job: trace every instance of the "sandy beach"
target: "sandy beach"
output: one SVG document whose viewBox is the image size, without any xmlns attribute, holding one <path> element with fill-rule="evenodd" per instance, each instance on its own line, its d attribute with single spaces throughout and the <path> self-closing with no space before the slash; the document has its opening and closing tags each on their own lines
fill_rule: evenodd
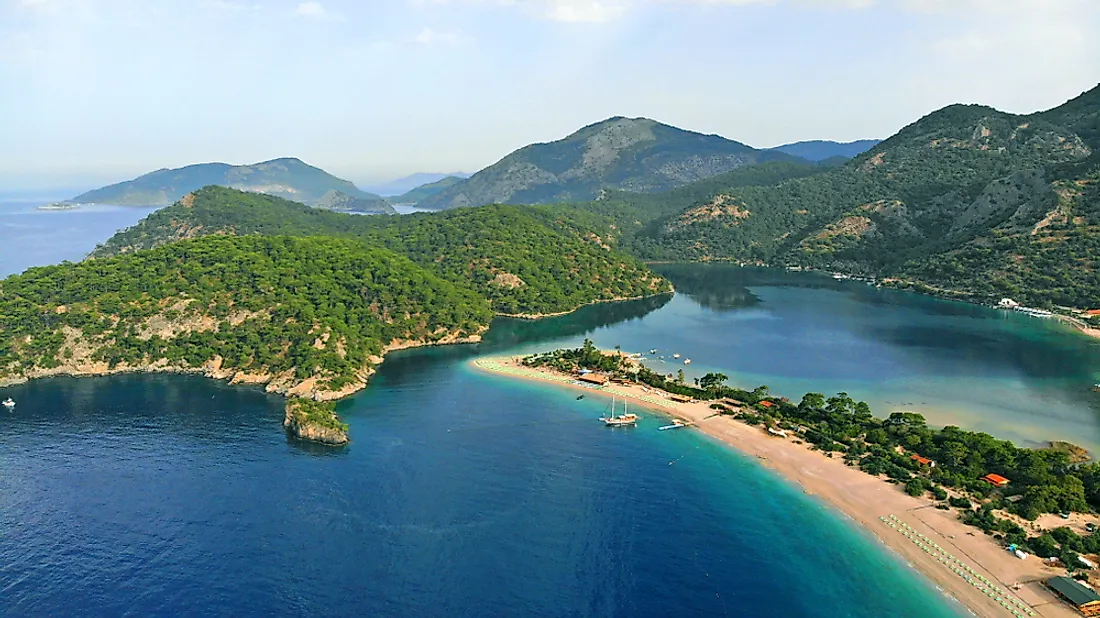
<svg viewBox="0 0 1100 618">
<path fill-rule="evenodd" d="M 846 465 L 840 458 L 834 459 L 787 438 L 769 435 L 762 428 L 748 425 L 727 416 L 717 416 L 707 402 L 678 403 L 665 399 L 660 392 L 637 385 L 615 384 L 605 387 L 582 386 L 570 376 L 545 369 L 522 367 L 518 357 L 478 358 L 471 362 L 477 369 L 499 375 L 549 383 L 590 393 L 628 398 L 646 407 L 694 424 L 695 428 L 746 455 L 751 456 L 803 490 L 844 513 L 977 616 L 999 617 L 1016 616 L 1071 617 L 1080 615 L 1040 585 L 1044 579 L 1065 573 L 1045 565 L 1035 556 L 1020 561 L 980 531 L 957 520 L 956 511 L 937 510 L 930 499 L 909 497 L 900 487 Z M 656 429 L 642 426 L 638 430 Z"/>
</svg>

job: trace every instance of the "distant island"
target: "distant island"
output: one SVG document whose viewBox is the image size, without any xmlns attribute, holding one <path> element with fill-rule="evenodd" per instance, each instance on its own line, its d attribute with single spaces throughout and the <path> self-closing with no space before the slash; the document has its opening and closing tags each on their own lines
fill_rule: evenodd
<svg viewBox="0 0 1100 618">
<path fill-rule="evenodd" d="M 336 190 L 330 190 L 313 206 L 316 208 L 341 212 L 352 212 L 362 214 L 383 214 L 392 215 L 398 213 L 386 199 L 376 197 L 370 198 L 354 197 Z"/>
<path fill-rule="evenodd" d="M 161 169 L 130 180 L 87 192 L 68 200 L 74 202 L 145 206 L 165 206 L 175 203 L 188 194 L 209 185 L 214 185 L 277 196 L 311 205 L 318 203 L 332 190 L 356 199 L 381 200 L 379 196 L 362 191 L 349 181 L 338 178 L 318 168 L 307 164 L 296 158 L 283 158 L 249 165 L 233 165 L 222 163 L 202 163 L 175 169 Z"/>
<path fill-rule="evenodd" d="M 191 372 L 237 384 L 255 384 L 288 397 L 328 402 L 361 390 L 389 351 L 411 347 L 478 341 L 495 314 L 520 314 L 532 318 L 574 310 L 584 304 L 669 293 L 672 286 L 639 262 L 601 244 L 589 231 L 564 228 L 544 213 L 517 206 L 408 217 L 363 217 L 318 210 L 278 198 L 210 186 L 120 232 L 85 262 L 37 268 L 0 282 L 0 385 L 55 375 L 87 376 L 129 372 Z M 340 420 L 315 406 L 295 404 L 288 408 L 287 429 L 298 436 L 333 444 Z"/>
<path fill-rule="evenodd" d="M 1088 533 L 1100 524 L 1100 468 L 1083 450 L 1062 442 L 1042 449 L 1024 449 L 986 434 L 950 427 L 931 429 L 920 414 L 896 412 L 884 419 L 873 416 L 869 407 L 843 393 L 831 397 L 809 392 L 797 403 L 771 394 L 765 385 L 750 391 L 725 385 L 726 375 L 709 372 L 692 384 L 677 376 L 653 371 L 636 355 L 598 349 L 587 339 L 582 348 L 557 350 L 522 357 L 480 358 L 471 362 L 480 369 L 508 377 L 537 380 L 612 397 L 665 413 L 678 420 L 662 430 L 694 427 L 752 456 L 848 514 L 979 615 L 999 615 L 1005 607 L 1033 616 L 1032 606 L 1010 588 L 1017 582 L 1048 578 L 1068 570 L 1070 575 L 1092 568 L 1083 556 L 1100 553 L 1100 536 Z M 973 528 L 987 533 L 996 544 L 974 536 Z M 652 425 L 640 424 L 636 430 L 654 430 Z"/>
</svg>

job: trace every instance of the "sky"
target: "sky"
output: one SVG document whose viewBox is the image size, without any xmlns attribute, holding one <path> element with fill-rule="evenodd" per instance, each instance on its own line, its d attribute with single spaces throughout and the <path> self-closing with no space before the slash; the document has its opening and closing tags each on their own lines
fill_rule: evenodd
<svg viewBox="0 0 1100 618">
<path fill-rule="evenodd" d="M 1096 0 L 315 0 L 0 0 L 0 191 L 61 187 L 88 187 L 124 180 L 154 169 L 211 161 L 244 164 L 292 155 L 363 185 L 416 172 L 477 171 L 525 144 L 559 139 L 584 126 L 612 116 L 640 116 L 762 147 L 809 139 L 884 138 L 933 110 L 955 102 L 978 102 L 1021 114 L 1055 106 L 1100 83 L 1100 3 Z"/>
</svg>

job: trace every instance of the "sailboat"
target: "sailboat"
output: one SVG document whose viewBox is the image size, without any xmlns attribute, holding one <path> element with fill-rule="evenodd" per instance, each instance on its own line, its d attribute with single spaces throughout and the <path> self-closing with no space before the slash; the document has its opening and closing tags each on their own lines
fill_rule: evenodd
<svg viewBox="0 0 1100 618">
<path fill-rule="evenodd" d="M 624 410 L 622 415 L 615 415 L 615 407 L 616 401 L 613 397 L 610 410 L 610 415 L 601 418 L 600 420 L 604 422 L 605 426 L 614 427 L 637 426 L 638 415 L 627 412 L 627 404 L 624 399 Z"/>
</svg>

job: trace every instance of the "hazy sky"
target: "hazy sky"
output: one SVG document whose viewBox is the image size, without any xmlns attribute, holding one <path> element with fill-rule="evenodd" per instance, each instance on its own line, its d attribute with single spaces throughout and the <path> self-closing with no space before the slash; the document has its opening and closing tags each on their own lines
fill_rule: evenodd
<svg viewBox="0 0 1100 618">
<path fill-rule="evenodd" d="M 561 138 L 580 127 L 614 115 L 642 116 L 763 147 L 799 140 L 886 137 L 922 115 L 952 102 L 980 102 L 1017 113 L 1055 106 L 1100 82 L 1100 0 L 356 0 L 0 0 L 0 189 L 89 184 L 120 180 L 155 169 L 211 160 L 242 164 L 291 155 L 361 183 L 420 171 L 476 171 L 524 144 Z"/>
</svg>

